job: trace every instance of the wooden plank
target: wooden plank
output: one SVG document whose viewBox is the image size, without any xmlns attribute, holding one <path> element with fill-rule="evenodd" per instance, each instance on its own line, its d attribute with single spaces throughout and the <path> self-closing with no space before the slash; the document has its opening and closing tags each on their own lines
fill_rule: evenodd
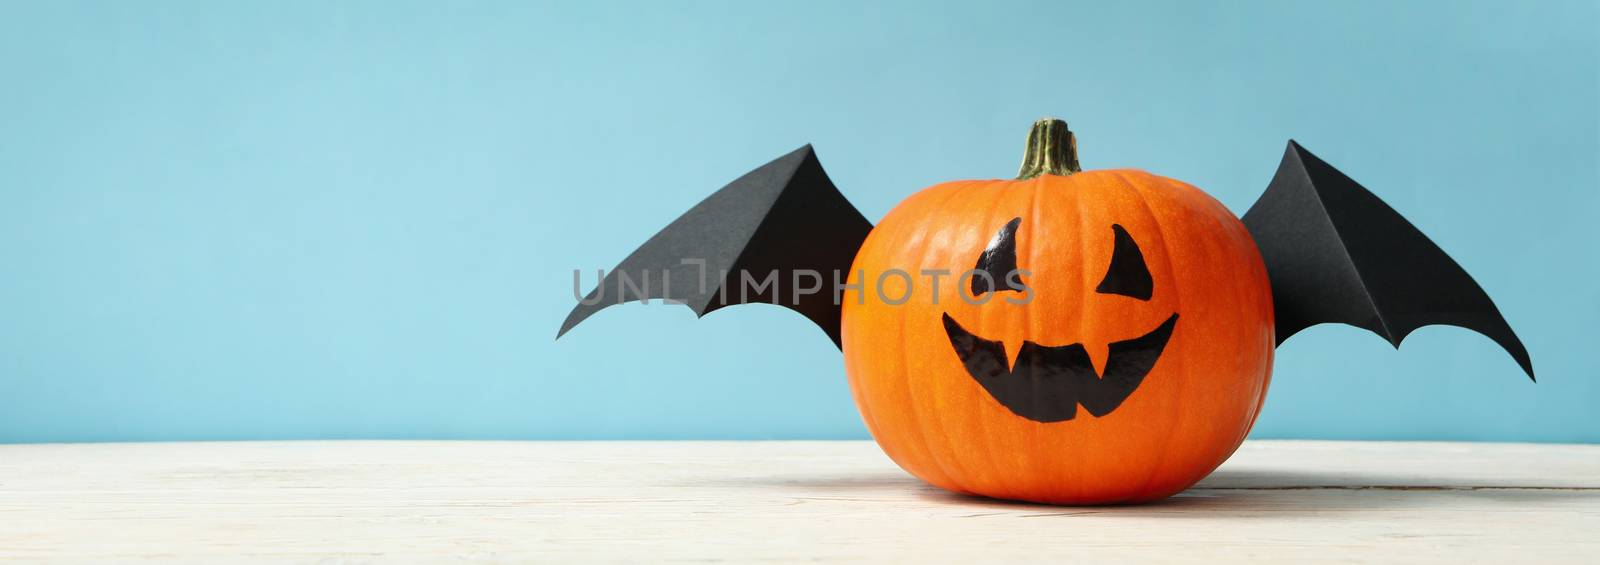
<svg viewBox="0 0 1600 565">
<path fill-rule="evenodd" d="M 0 560 L 81 562 L 142 560 L 218 561 L 707 561 L 1012 562 L 1109 561 L 1346 561 L 1351 560 L 1600 562 L 1600 446 L 1557 445 L 1252 441 L 1200 486 L 1160 504 L 1105 508 L 1052 507 L 961 497 L 924 485 L 895 468 L 870 442 L 305 442 L 22 445 L 0 446 Z"/>
</svg>

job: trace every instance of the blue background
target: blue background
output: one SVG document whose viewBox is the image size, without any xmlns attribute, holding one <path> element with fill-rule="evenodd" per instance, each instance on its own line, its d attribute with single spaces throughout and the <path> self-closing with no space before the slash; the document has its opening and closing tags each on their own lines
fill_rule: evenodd
<svg viewBox="0 0 1600 565">
<path fill-rule="evenodd" d="M 1600 441 L 1595 321 L 1600 318 L 1600 11 L 1593 2 L 1084 3 L 659 3 L 571 5 L 373 2 L 0 2 L 0 441 L 322 438 L 863 438 L 837 350 L 801 317 L 771 306 L 724 310 L 699 321 L 685 308 L 631 305 L 603 311 L 557 343 L 552 336 L 572 302 L 572 268 L 608 268 L 683 210 L 742 172 L 809 141 L 845 194 L 873 220 L 920 187 L 951 179 L 1011 176 L 1028 123 L 1049 114 L 1070 120 L 1088 168 L 1136 167 L 1194 182 L 1241 214 L 1266 185 L 1290 136 L 1366 184 L 1452 253 L 1495 298 L 1532 353 L 1541 381 L 1532 385 L 1490 340 L 1459 328 L 1425 328 L 1396 351 L 1376 336 L 1349 327 L 1316 327 L 1281 347 L 1270 397 L 1253 437 Z"/>
</svg>

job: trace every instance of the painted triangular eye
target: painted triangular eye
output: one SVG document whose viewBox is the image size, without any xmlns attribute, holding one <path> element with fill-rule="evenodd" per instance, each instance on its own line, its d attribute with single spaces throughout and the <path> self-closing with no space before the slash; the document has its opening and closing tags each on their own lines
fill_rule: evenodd
<svg viewBox="0 0 1600 565">
<path fill-rule="evenodd" d="M 1153 292 L 1153 281 L 1138 245 L 1123 227 L 1117 224 L 1113 224 L 1115 242 L 1111 263 L 1105 276 L 1096 288 L 1096 292 L 1104 294 L 1116 294 L 1149 301 Z"/>
<path fill-rule="evenodd" d="M 976 296 L 999 289 L 1027 292 L 1020 279 L 1020 272 L 1013 277 L 1013 272 L 1017 270 L 1016 245 L 1016 232 L 1022 220 L 1018 217 L 1010 221 L 996 233 L 980 256 L 974 268 L 975 272 L 971 279 L 972 296 Z M 986 272 L 989 276 L 985 277 L 976 272 Z"/>
</svg>

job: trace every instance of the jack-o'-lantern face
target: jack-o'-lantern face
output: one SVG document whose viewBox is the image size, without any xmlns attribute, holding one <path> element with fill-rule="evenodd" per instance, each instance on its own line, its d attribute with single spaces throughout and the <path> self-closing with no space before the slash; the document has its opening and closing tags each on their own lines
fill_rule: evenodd
<svg viewBox="0 0 1600 565">
<path fill-rule="evenodd" d="M 1083 343 L 1052 346 L 1025 340 L 1013 364 L 1009 361 L 1003 342 L 972 334 L 947 313 L 941 317 L 951 345 L 966 370 L 995 400 L 1020 417 L 1041 422 L 1054 422 L 1074 419 L 1079 403 L 1093 416 L 1104 416 L 1117 408 L 1135 391 L 1160 358 L 1178 320 L 1177 312 L 1143 335 L 1110 343 L 1102 374 L 1098 374 Z M 970 278 L 973 296 L 994 292 L 1027 292 L 1016 258 L 1016 232 L 1022 221 L 1020 217 L 1008 222 L 990 241 L 980 255 Z M 1138 245 L 1120 224 L 1112 224 L 1114 247 L 1107 271 L 1093 292 L 1150 301 L 1154 283 Z"/>
<path fill-rule="evenodd" d="M 1182 182 L 1134 170 L 1099 170 L 1018 180 L 962 181 L 929 187 L 904 201 L 879 222 L 859 249 L 849 277 L 862 287 L 843 296 L 841 340 L 852 391 L 870 432 L 893 460 L 922 479 L 955 491 L 1044 502 L 1093 503 L 1145 500 L 1171 495 L 1209 473 L 1239 445 L 1253 422 L 1266 389 L 1275 344 L 1269 283 L 1257 249 L 1241 222 L 1212 197 Z M 927 273 L 947 273 L 937 284 Z M 961 276 L 978 270 L 990 276 Z M 880 276 L 892 271 L 913 276 Z"/>
</svg>

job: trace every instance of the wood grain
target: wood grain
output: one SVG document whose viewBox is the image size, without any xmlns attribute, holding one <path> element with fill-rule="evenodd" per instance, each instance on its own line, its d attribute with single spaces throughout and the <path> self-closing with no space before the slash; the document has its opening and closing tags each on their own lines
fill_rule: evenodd
<svg viewBox="0 0 1600 565">
<path fill-rule="evenodd" d="M 0 560 L 73 562 L 96 561 L 496 562 L 647 561 L 1061 562 L 1066 561 L 1348 561 L 1352 560 L 1600 562 L 1600 446 L 1559 445 L 1252 441 L 1198 487 L 1157 505 L 1102 508 L 1051 507 L 962 497 L 928 487 L 900 471 L 869 442 L 362 442 L 307 442 L 27 445 L 0 446 Z"/>
</svg>

